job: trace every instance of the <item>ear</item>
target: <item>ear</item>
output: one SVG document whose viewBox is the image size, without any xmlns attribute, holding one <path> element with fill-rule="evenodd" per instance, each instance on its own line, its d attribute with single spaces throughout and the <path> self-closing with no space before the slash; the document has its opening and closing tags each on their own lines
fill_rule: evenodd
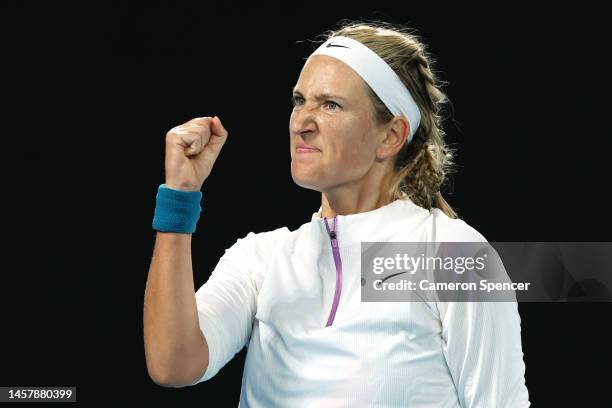
<svg viewBox="0 0 612 408">
<path fill-rule="evenodd" d="M 386 129 L 385 137 L 381 142 L 376 151 L 377 158 L 383 160 L 396 155 L 405 145 L 407 140 L 409 129 L 409 122 L 402 116 L 395 116 L 390 123 L 386 125 Z"/>
</svg>

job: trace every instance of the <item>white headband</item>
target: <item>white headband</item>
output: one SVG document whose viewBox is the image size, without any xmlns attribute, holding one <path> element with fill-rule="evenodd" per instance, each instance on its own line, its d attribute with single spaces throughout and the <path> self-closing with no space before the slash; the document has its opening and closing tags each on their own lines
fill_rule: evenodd
<svg viewBox="0 0 612 408">
<path fill-rule="evenodd" d="M 410 132 L 407 139 L 407 144 L 411 141 L 412 137 L 419 125 L 421 116 L 417 105 L 409 91 L 395 72 L 382 58 L 369 48 L 358 41 L 344 36 L 335 36 L 330 38 L 318 47 L 311 55 L 325 55 L 333 57 L 345 63 L 355 71 L 372 89 L 393 115 L 403 115 L 409 122 Z"/>
</svg>

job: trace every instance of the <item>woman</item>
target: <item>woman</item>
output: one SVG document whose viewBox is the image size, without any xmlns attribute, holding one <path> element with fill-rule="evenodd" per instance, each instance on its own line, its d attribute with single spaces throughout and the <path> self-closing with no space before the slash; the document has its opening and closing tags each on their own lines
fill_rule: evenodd
<svg viewBox="0 0 612 408">
<path fill-rule="evenodd" d="M 291 175 L 298 185 L 321 192 L 321 207 L 309 221 L 293 232 L 285 227 L 240 238 L 221 258 L 208 281 L 194 295 L 190 243 L 200 211 L 201 187 L 228 136 L 218 117 L 198 118 L 171 130 L 166 137 L 166 183 L 159 188 L 153 226 L 158 232 L 145 295 L 144 329 L 147 364 L 151 379 L 164 386 L 187 386 L 211 379 L 244 345 L 248 347 L 240 398 L 241 407 L 433 406 L 446 407 L 528 407 L 518 310 L 514 302 L 361 302 L 360 242 L 486 241 L 482 235 L 458 218 L 439 192 L 451 159 L 443 138 L 441 110 L 446 99 L 437 82 L 424 46 L 414 34 L 386 25 L 351 23 L 328 35 L 326 41 L 307 59 L 293 91 L 294 108 L 290 120 Z"/>
</svg>

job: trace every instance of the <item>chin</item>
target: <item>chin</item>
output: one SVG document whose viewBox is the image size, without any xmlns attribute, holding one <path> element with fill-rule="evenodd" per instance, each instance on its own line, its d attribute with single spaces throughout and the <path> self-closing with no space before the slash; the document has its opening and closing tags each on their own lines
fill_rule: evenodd
<svg viewBox="0 0 612 408">
<path fill-rule="evenodd" d="M 303 188 L 314 190 L 320 192 L 321 190 L 320 186 L 316 178 L 312 177 L 306 177 L 300 174 L 296 174 L 292 168 L 292 178 L 295 183 L 299 186 Z"/>
</svg>

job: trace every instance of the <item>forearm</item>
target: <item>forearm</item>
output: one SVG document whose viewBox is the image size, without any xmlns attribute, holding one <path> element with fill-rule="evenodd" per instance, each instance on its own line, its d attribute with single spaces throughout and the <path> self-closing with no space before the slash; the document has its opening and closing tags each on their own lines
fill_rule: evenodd
<svg viewBox="0 0 612 408">
<path fill-rule="evenodd" d="M 144 334 L 146 362 L 150 376 L 157 383 L 168 386 L 179 386 L 191 384 L 202 375 L 208 364 L 208 349 L 205 338 L 199 328 L 197 308 L 196 304 L 191 253 L 191 234 L 157 232 L 154 250 L 146 285 L 144 305 Z"/>
</svg>

